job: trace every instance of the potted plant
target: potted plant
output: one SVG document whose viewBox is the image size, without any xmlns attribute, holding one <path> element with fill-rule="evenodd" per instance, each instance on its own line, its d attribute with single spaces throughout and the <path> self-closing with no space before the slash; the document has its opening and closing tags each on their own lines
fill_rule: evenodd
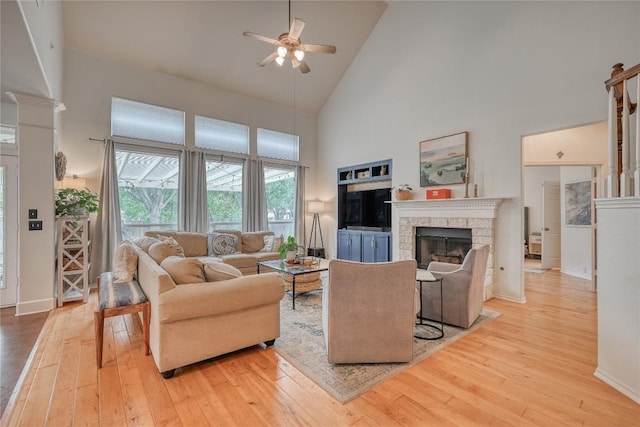
<svg viewBox="0 0 640 427">
<path fill-rule="evenodd" d="M 395 194 L 396 200 L 408 200 L 411 198 L 412 192 L 411 194 L 412 188 L 407 184 L 401 184 L 397 187 L 393 187 L 392 190 L 395 190 Z"/>
<path fill-rule="evenodd" d="M 87 189 L 64 188 L 57 191 L 55 198 L 55 214 L 57 217 L 74 215 L 77 218 L 81 216 L 100 211 L 99 210 L 99 199 L 98 195 L 91 192 Z"/>
<path fill-rule="evenodd" d="M 293 236 L 288 236 L 287 240 L 282 244 L 279 248 L 280 257 L 287 260 L 287 262 L 294 262 L 294 261 L 299 249 L 304 249 L 304 247 L 298 244 Z"/>
</svg>

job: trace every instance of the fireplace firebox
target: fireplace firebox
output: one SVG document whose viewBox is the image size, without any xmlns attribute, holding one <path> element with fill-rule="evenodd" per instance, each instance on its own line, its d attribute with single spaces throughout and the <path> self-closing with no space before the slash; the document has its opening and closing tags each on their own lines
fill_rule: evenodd
<svg viewBox="0 0 640 427">
<path fill-rule="evenodd" d="M 432 261 L 461 264 L 468 251 L 472 248 L 472 229 L 450 228 L 424 227 L 417 227 L 415 235 L 416 240 L 415 251 L 416 260 L 420 268 L 426 269 Z"/>
</svg>

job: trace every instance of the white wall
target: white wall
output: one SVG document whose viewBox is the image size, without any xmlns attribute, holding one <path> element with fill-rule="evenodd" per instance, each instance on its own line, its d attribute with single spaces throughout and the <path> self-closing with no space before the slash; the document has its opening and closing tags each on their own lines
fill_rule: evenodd
<svg viewBox="0 0 640 427">
<path fill-rule="evenodd" d="M 561 272 L 589 280 L 591 280 L 592 275 L 592 238 L 590 226 L 566 226 L 565 210 L 561 209 L 562 232 L 561 239 Z M 561 182 L 561 201 L 560 206 L 564 208 L 566 201 L 566 184 L 575 182 L 591 180 L 592 171 L 592 167 L 564 167 L 560 168 Z"/>
<path fill-rule="evenodd" d="M 51 0 L 32 1 L 18 0 L 30 33 L 49 91 L 48 97 L 59 101 L 62 93 L 63 57 L 63 35 L 62 8 L 61 1 Z"/>
<path fill-rule="evenodd" d="M 393 158 L 393 184 L 408 182 L 415 186 L 414 197 L 425 198 L 419 186 L 418 141 L 463 131 L 469 131 L 470 158 L 478 170 L 479 196 L 509 197 L 501 206 L 497 223 L 496 266 L 496 292 L 499 297 L 523 301 L 522 243 L 521 136 L 605 120 L 607 116 L 607 101 L 603 83 L 609 76 L 612 65 L 618 62 L 635 65 L 638 53 L 640 2 L 391 2 L 367 41 L 320 114 L 318 124 L 319 193 L 322 199 L 334 200 L 336 192 L 336 167 L 388 158 Z M 327 245 L 335 257 L 335 223 L 326 222 L 326 233 L 331 240 Z M 456 198 L 464 193 L 463 186 L 451 186 Z M 394 258 L 398 254 L 397 239 L 394 243 Z"/>
<path fill-rule="evenodd" d="M 560 168 L 555 166 L 550 166 L 546 167 L 525 167 L 523 173 L 523 196 L 524 206 L 529 207 L 529 233 L 534 232 L 542 232 L 543 224 L 543 200 L 542 185 L 544 181 L 560 181 Z"/>
<path fill-rule="evenodd" d="M 111 97 L 115 96 L 168 107 L 185 111 L 187 128 L 186 137 L 188 145 L 193 145 L 193 123 L 195 114 L 202 115 L 249 125 L 251 129 L 251 139 L 255 140 L 256 128 L 260 127 L 290 133 L 296 132 L 300 137 L 300 153 L 301 163 L 311 167 L 307 173 L 307 196 L 311 199 L 315 191 L 316 116 L 295 111 L 295 124 L 293 110 L 184 79 L 95 56 L 68 48 L 65 49 L 64 102 L 67 109 L 63 116 L 63 129 L 60 139 L 60 149 L 68 157 L 67 174 L 88 178 L 90 189 L 97 190 L 102 163 L 103 147 L 100 143 L 90 142 L 89 138 L 102 139 L 110 135 L 110 121 Z"/>
</svg>

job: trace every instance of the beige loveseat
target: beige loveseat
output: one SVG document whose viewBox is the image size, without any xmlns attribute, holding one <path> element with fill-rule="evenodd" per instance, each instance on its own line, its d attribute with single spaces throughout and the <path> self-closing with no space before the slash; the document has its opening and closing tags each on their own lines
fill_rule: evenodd
<svg viewBox="0 0 640 427">
<path fill-rule="evenodd" d="M 257 273 L 257 263 L 261 261 L 276 260 L 280 258 L 277 246 L 270 251 L 263 251 L 265 245 L 264 240 L 264 236 L 274 236 L 272 231 L 242 232 L 234 230 L 221 230 L 216 232 L 222 234 L 230 234 L 236 236 L 236 252 L 228 255 L 209 256 L 207 234 L 203 233 L 175 231 L 152 231 L 145 232 L 145 236 L 151 237 L 164 236 L 172 237 L 183 247 L 185 257 L 209 257 L 223 262 L 233 266 L 240 270 L 244 275 Z"/>
<path fill-rule="evenodd" d="M 261 343 L 271 345 L 280 334 L 280 301 L 284 295 L 284 283 L 279 273 L 270 273 L 250 275 L 212 282 L 177 284 L 169 273 L 141 248 L 132 244 L 138 256 L 137 279 L 151 304 L 150 347 L 156 365 L 165 378 L 173 376 L 175 369 L 193 363 Z M 188 253 L 189 245 L 183 249 Z"/>
</svg>

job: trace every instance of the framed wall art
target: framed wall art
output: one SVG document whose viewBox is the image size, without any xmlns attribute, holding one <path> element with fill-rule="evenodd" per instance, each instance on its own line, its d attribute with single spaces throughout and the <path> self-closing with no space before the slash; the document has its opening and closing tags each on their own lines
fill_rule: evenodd
<svg viewBox="0 0 640 427">
<path fill-rule="evenodd" d="M 590 226 L 591 222 L 591 182 L 588 180 L 565 184 L 565 224 L 569 226 Z"/>
<path fill-rule="evenodd" d="M 465 182 L 467 170 L 468 153 L 468 132 L 459 133 L 434 139 L 426 140 L 420 142 L 420 187 L 452 184 L 460 184 Z"/>
</svg>

